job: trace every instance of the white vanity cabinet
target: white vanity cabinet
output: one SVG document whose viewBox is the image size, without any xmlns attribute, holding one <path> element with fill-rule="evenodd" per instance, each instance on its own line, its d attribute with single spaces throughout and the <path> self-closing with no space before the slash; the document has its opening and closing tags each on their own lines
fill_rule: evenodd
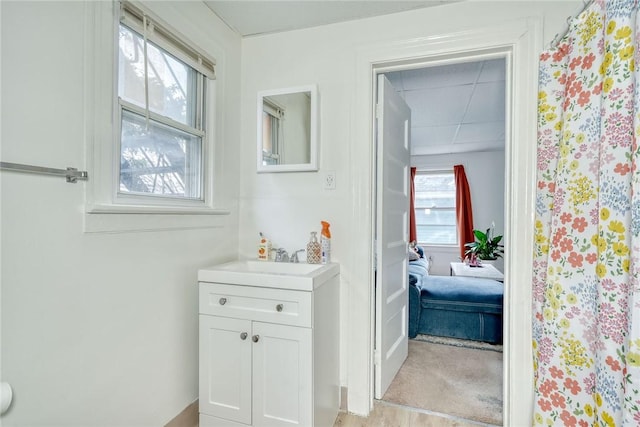
<svg viewBox="0 0 640 427">
<path fill-rule="evenodd" d="M 335 275 L 325 275 L 323 281 L 309 286 L 278 288 L 276 284 L 265 286 L 207 282 L 201 280 L 208 275 L 199 275 L 199 381 L 200 426 L 333 426 L 339 407 L 339 269 L 336 264 Z"/>
</svg>

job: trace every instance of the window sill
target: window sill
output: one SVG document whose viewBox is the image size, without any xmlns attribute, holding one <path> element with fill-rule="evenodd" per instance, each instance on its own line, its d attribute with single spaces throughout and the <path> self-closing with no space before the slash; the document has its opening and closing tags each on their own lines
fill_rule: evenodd
<svg viewBox="0 0 640 427">
<path fill-rule="evenodd" d="M 184 230 L 222 227 L 227 225 L 231 210 L 190 207 L 124 206 L 120 205 L 93 205 L 87 207 L 84 217 L 84 233 L 109 233 L 172 230 Z"/>
<path fill-rule="evenodd" d="M 437 249 L 443 251 L 448 251 L 455 252 L 459 251 L 459 247 L 458 245 L 436 244 L 424 244 L 418 243 L 418 246 L 420 246 L 423 248 L 428 248 Z"/>
<path fill-rule="evenodd" d="M 230 215 L 230 210 L 221 209 L 198 207 L 148 206 L 134 205 L 94 205 L 87 207 L 86 214 L 144 214 L 177 215 Z"/>
</svg>

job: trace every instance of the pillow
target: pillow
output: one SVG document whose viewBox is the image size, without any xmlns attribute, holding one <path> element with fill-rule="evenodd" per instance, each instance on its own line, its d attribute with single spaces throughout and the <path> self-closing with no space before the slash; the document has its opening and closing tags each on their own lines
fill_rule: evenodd
<svg viewBox="0 0 640 427">
<path fill-rule="evenodd" d="M 408 268 L 408 272 L 417 275 L 421 277 L 424 276 L 428 275 L 428 265 L 423 258 L 419 260 L 412 262 L 410 262 Z"/>
</svg>

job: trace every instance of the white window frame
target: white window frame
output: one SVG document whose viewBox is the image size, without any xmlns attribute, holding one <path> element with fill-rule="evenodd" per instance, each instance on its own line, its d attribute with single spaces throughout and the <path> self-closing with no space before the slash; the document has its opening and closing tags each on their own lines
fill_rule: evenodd
<svg viewBox="0 0 640 427">
<path fill-rule="evenodd" d="M 282 119 L 284 115 L 284 107 L 278 105 L 273 101 L 265 97 L 263 104 L 263 115 L 267 115 L 271 123 L 270 131 L 271 129 L 270 141 L 271 151 L 264 150 L 264 142 L 265 134 L 262 135 L 263 141 L 262 158 L 271 158 L 276 162 L 272 165 L 280 165 L 283 161 L 283 149 L 281 136 L 282 128 Z"/>
<path fill-rule="evenodd" d="M 113 0 L 106 2 L 88 2 L 86 7 L 85 82 L 85 125 L 87 141 L 87 165 L 90 175 L 86 188 L 85 211 L 85 232 L 102 231 L 139 230 L 140 226 L 153 229 L 192 228 L 211 221 L 192 219 L 187 226 L 175 215 L 227 215 L 231 211 L 216 206 L 214 198 L 214 182 L 219 176 L 214 167 L 215 139 L 220 136 L 216 124 L 216 80 L 207 81 L 208 90 L 204 102 L 205 115 L 203 119 L 208 126 L 202 149 L 202 200 L 131 194 L 119 194 L 120 175 L 120 108 L 118 93 L 118 34 L 120 22 L 120 1 Z M 140 3 L 132 1 L 133 6 L 141 9 L 164 29 L 169 29 L 176 37 L 198 50 L 196 45 Z M 100 214 L 158 214 L 167 217 L 162 219 L 139 220 L 106 220 Z"/>
<path fill-rule="evenodd" d="M 455 225 L 456 235 L 453 243 L 438 243 L 430 242 L 418 241 L 418 244 L 425 247 L 458 247 L 457 239 L 458 241 L 458 226 L 456 221 Z M 420 175 L 435 175 L 450 174 L 454 176 L 454 170 L 434 170 L 416 169 L 416 177 Z M 453 208 L 429 208 L 432 209 L 444 211 L 453 211 L 455 217 L 456 210 L 455 203 Z M 414 212 L 416 215 L 416 227 L 418 226 L 417 221 L 417 209 L 425 209 L 414 206 Z M 417 200 L 414 200 L 414 204 L 417 204 Z"/>
<path fill-rule="evenodd" d="M 138 196 L 147 197 L 173 198 L 180 201 L 190 200 L 203 200 L 202 187 L 204 180 L 205 171 L 202 167 L 202 154 L 206 146 L 207 124 L 203 117 L 205 113 L 204 106 L 207 90 L 207 77 L 181 58 L 173 56 L 179 61 L 194 72 L 195 82 L 195 90 L 187 101 L 193 102 L 194 122 L 189 124 L 178 122 L 171 117 L 151 111 L 147 104 L 148 98 L 141 102 L 146 105 L 139 105 L 122 98 L 118 92 L 118 121 L 120 129 L 117 140 L 119 148 L 118 177 L 119 184 L 116 188 L 116 200 L 126 203 L 133 195 L 134 201 Z M 171 195 L 146 192 L 122 191 L 122 148 L 123 140 L 122 136 L 125 113 L 136 116 L 148 122 L 152 121 L 171 130 L 171 132 L 181 132 L 199 138 L 199 149 L 200 157 L 194 166 L 198 175 L 194 177 L 187 176 L 189 183 L 185 183 L 185 189 L 196 187 L 197 197 Z M 131 23 L 122 20 L 119 26 L 125 28 L 133 34 L 143 40 L 143 49 L 142 58 L 146 53 L 146 44 L 154 46 L 165 54 L 172 55 L 170 51 L 159 44 L 149 39 L 143 28 L 139 28 Z M 122 84 L 120 73 L 122 68 L 119 63 L 118 87 L 120 88 Z M 155 24 L 147 22 L 147 27 L 155 28 Z"/>
</svg>

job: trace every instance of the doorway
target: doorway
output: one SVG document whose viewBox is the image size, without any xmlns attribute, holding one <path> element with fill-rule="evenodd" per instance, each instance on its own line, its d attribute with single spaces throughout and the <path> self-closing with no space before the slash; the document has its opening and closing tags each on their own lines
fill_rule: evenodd
<svg viewBox="0 0 640 427">
<path fill-rule="evenodd" d="M 411 121 L 411 164 L 423 173 L 450 171 L 452 176 L 454 164 L 463 164 L 467 170 L 473 196 L 474 228 L 483 229 L 492 227 L 495 234 L 503 234 L 505 219 L 505 141 L 510 132 L 506 127 L 507 59 L 504 54 L 491 53 L 486 55 L 461 56 L 443 61 L 439 60 L 405 64 L 376 69 L 379 75 L 383 74 L 412 110 Z M 502 346 L 473 341 L 449 339 L 420 334 L 409 343 L 409 357 L 381 400 L 430 411 L 444 412 L 450 415 L 477 421 L 500 423 L 502 408 Z M 449 263 L 459 261 L 460 254 L 455 233 L 447 235 L 455 221 L 455 196 L 452 204 L 443 190 L 442 204 L 432 201 L 427 215 L 418 215 L 418 242 L 430 267 L 429 275 L 449 276 Z M 443 389 L 459 384 L 478 384 L 475 391 L 469 385 L 456 392 L 457 399 L 438 399 L 437 393 L 430 396 L 424 391 L 419 393 L 421 378 L 434 384 L 448 375 L 444 372 L 433 372 L 446 360 L 455 356 L 465 359 L 474 359 L 477 364 L 469 369 L 452 369 L 448 379 L 441 383 Z M 376 221 L 384 221 L 379 212 L 386 211 L 379 198 L 373 202 L 378 213 Z M 501 259 L 498 267 L 502 272 L 504 267 Z M 430 237 L 437 234 L 438 238 L 430 242 Z M 380 356 L 376 355 L 376 363 L 380 363 Z"/>
<path fill-rule="evenodd" d="M 541 18 L 529 17 L 487 26 L 482 23 L 458 33 L 433 34 L 427 37 L 399 40 L 382 45 L 374 42 L 361 46 L 355 56 L 354 116 L 352 122 L 353 143 L 348 151 L 352 160 L 351 177 L 353 184 L 353 213 L 350 225 L 354 239 L 373 249 L 375 228 L 371 193 L 374 181 L 373 126 L 375 115 L 373 104 L 375 77 L 377 73 L 398 69 L 408 62 L 418 67 L 420 61 L 434 65 L 455 57 L 481 58 L 491 53 L 506 57 L 509 73 L 507 117 L 511 134 L 507 136 L 505 169 L 507 177 L 505 197 L 509 208 L 505 223 L 505 238 L 506 250 L 505 280 L 515 285 L 505 289 L 504 296 L 508 309 L 504 314 L 504 341 L 507 349 L 504 353 L 504 425 L 523 425 L 531 422 L 533 387 L 531 311 L 532 291 L 529 285 L 532 275 L 533 221 L 535 204 L 537 81 L 538 52 L 542 50 L 543 27 Z M 351 284 L 349 294 L 356 298 L 349 306 L 347 317 L 349 323 L 345 341 L 350 344 L 344 363 L 348 374 L 346 404 L 350 412 L 366 416 L 373 408 L 375 310 L 374 291 L 371 286 L 375 262 L 372 250 L 354 251 L 351 255 L 352 270 L 348 275 Z"/>
</svg>

